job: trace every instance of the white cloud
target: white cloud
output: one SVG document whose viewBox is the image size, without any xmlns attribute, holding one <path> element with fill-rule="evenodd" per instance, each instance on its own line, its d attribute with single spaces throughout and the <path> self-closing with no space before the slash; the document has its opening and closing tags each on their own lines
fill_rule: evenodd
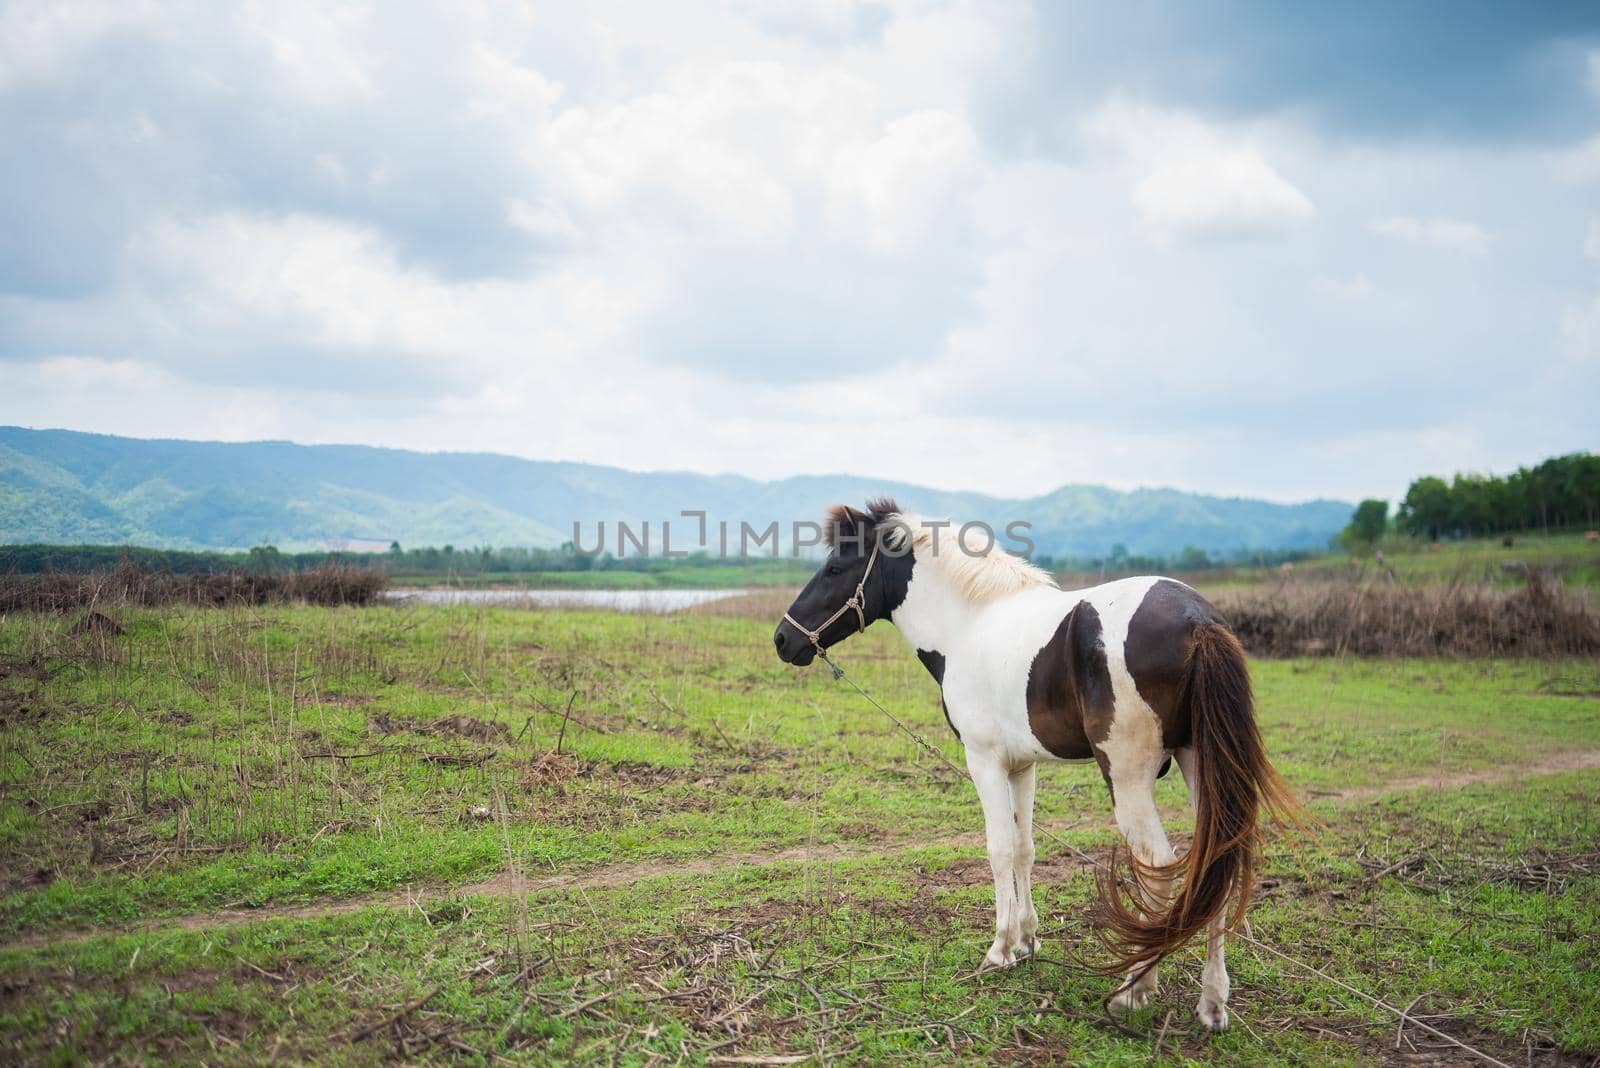
<svg viewBox="0 0 1600 1068">
<path fill-rule="evenodd" d="M 1420 220 L 1414 217 L 1399 216 L 1371 221 L 1367 227 L 1373 234 L 1415 244 L 1422 244 L 1480 254 L 1488 247 L 1490 237 L 1481 227 L 1471 222 L 1449 219 Z"/>
<path fill-rule="evenodd" d="M 1365 272 L 1359 272 L 1352 276 L 1344 278 L 1320 275 L 1312 279 L 1311 286 L 1314 292 L 1344 300 L 1361 300 L 1371 295 L 1374 288 L 1372 282 Z"/>
<path fill-rule="evenodd" d="M 337 106 L 353 98 L 370 100 L 377 92 L 376 69 L 383 60 L 374 50 L 376 21 L 383 16 L 376 6 L 367 3 L 333 6 L 306 0 L 276 0 L 268 5 L 245 5 L 238 14 L 242 34 L 264 44 L 278 73 L 278 85 L 324 107 Z"/>
<path fill-rule="evenodd" d="M 91 0 L 79 3 L 60 3 L 55 0 L 15 0 L 0 7 L 0 89 L 10 88 L 14 84 L 49 78 L 64 64 L 74 63 L 85 44 L 120 25 L 151 18 L 155 13 L 155 5 L 150 3 Z"/>
<path fill-rule="evenodd" d="M 1266 238 L 1282 234 L 1317 215 L 1311 199 L 1282 176 L 1253 143 L 1255 133 L 1215 126 L 1190 115 L 1163 111 L 1115 98 L 1090 117 L 1085 128 L 1092 142 L 1118 155 L 1132 182 L 1131 201 L 1147 229 L 1159 238 L 1230 239 Z"/>
<path fill-rule="evenodd" d="M 836 198 L 831 212 L 835 227 L 862 227 L 877 252 L 906 252 L 923 243 L 934 227 L 947 224 L 954 213 L 964 213 L 980 163 L 975 137 L 962 120 L 946 111 L 924 110 L 889 121 L 880 135 L 851 152 L 841 153 L 830 168 L 828 185 Z"/>
<path fill-rule="evenodd" d="M 1316 215 L 1312 202 L 1252 151 L 1213 153 L 1162 166 L 1140 181 L 1133 191 L 1133 202 L 1145 223 L 1157 231 L 1206 238 L 1249 238 L 1275 235 Z"/>
<path fill-rule="evenodd" d="M 268 389 L 294 384 L 427 397 L 477 394 L 485 383 L 592 371 L 596 356 L 616 350 L 618 334 L 654 295 L 649 281 L 619 270 L 607 278 L 574 269 L 553 271 L 532 282 L 505 278 L 452 283 L 401 261 L 395 247 L 370 227 L 305 214 L 277 218 L 235 211 L 193 218 L 165 217 L 151 220 L 126 252 L 126 281 L 87 305 L 14 298 L 0 306 L 42 353 L 116 352 L 194 379 Z"/>
<path fill-rule="evenodd" d="M 513 196 L 506 203 L 506 217 L 511 226 L 537 239 L 546 247 L 573 248 L 583 240 L 583 233 L 567 211 L 560 203 L 547 199 L 532 202 Z"/>
</svg>

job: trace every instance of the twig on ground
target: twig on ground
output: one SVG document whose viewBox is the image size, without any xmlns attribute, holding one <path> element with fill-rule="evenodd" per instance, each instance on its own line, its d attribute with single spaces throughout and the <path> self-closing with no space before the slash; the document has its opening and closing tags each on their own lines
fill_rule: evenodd
<svg viewBox="0 0 1600 1068">
<path fill-rule="evenodd" d="M 396 1013 L 376 1023 L 363 1027 L 353 1034 L 349 1040 L 352 1043 L 361 1041 L 399 1021 L 425 1004 L 443 991 L 443 984 L 439 984 L 421 997 L 409 1003 Z"/>
<path fill-rule="evenodd" d="M 1383 1010 L 1396 1015 L 1404 1022 L 1405 1014 L 1383 1000 L 1358 989 L 1326 973 L 1312 965 L 1304 963 L 1240 930 L 1235 930 L 1231 936 L 1268 952 L 1327 981 Z M 1413 1025 L 1499 1068 L 1511 1068 L 1506 1063 L 1419 1020 L 1412 1019 Z"/>
</svg>

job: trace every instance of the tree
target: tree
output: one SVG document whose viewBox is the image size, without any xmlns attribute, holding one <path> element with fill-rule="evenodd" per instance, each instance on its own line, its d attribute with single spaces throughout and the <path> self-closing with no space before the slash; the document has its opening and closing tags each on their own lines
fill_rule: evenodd
<svg viewBox="0 0 1600 1068">
<path fill-rule="evenodd" d="M 1412 483 L 1398 513 L 1398 519 L 1403 529 L 1412 534 L 1425 536 L 1431 541 L 1439 540 L 1451 522 L 1452 503 L 1450 486 L 1439 477 L 1425 476 Z"/>
<path fill-rule="evenodd" d="M 275 546 L 269 545 L 253 547 L 249 550 L 247 568 L 251 572 L 259 574 L 270 574 L 282 570 L 284 563 L 283 555 Z"/>
<path fill-rule="evenodd" d="M 1370 546 L 1377 542 L 1386 531 L 1388 519 L 1388 501 L 1376 499 L 1364 499 L 1356 508 L 1349 523 L 1340 536 L 1341 543 L 1347 548 Z"/>
<path fill-rule="evenodd" d="M 1600 512 L 1600 456 L 1579 454 L 1571 458 L 1566 480 L 1566 491 L 1587 525 L 1594 525 Z"/>
</svg>

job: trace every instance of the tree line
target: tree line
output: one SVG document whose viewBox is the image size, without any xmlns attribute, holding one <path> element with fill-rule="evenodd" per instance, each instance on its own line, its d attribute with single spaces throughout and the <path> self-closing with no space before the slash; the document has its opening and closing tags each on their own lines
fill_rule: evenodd
<svg viewBox="0 0 1600 1068">
<path fill-rule="evenodd" d="M 1411 484 L 1396 514 L 1396 525 L 1401 532 L 1433 541 L 1538 529 L 1547 531 L 1596 526 L 1600 516 L 1600 456 L 1579 452 L 1547 459 L 1532 467 L 1523 467 L 1505 476 L 1457 473 L 1449 483 L 1439 476 L 1420 477 Z"/>
<path fill-rule="evenodd" d="M 1391 530 L 1430 541 L 1495 535 L 1530 530 L 1594 529 L 1600 517 L 1600 456 L 1580 452 L 1546 459 L 1532 468 L 1522 467 L 1506 476 L 1457 473 L 1449 483 L 1439 476 L 1424 476 L 1412 482 L 1390 525 L 1387 500 L 1363 499 L 1337 541 L 1348 550 L 1372 546 Z"/>
<path fill-rule="evenodd" d="M 0 545 L 0 574 L 88 573 L 110 571 L 126 561 L 143 571 L 183 575 L 240 572 L 265 575 L 307 571 L 331 564 L 376 569 L 392 576 L 506 575 L 595 571 L 663 573 L 686 568 L 737 568 L 793 577 L 817 562 L 780 557 L 719 555 L 697 552 L 686 557 L 593 555 L 577 551 L 570 542 L 558 548 L 510 547 L 403 547 L 396 541 L 386 552 L 284 551 L 268 544 L 243 551 L 175 550 L 119 545 Z M 1095 571 L 1122 574 L 1171 571 L 1189 572 L 1228 567 L 1264 567 L 1315 555 L 1307 550 L 1238 550 L 1224 555 L 1192 546 L 1172 555 L 1136 553 L 1117 543 L 1106 556 L 1035 556 L 1032 561 L 1048 571 Z"/>
</svg>

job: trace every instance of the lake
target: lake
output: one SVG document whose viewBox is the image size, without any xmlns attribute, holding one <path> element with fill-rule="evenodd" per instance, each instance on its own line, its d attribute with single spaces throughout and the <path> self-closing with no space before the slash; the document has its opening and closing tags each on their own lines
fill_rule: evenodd
<svg viewBox="0 0 1600 1068">
<path fill-rule="evenodd" d="M 488 589 L 484 590 L 427 589 L 423 590 L 389 590 L 383 596 L 392 603 L 411 603 L 435 605 L 469 605 L 478 604 L 514 607 L 596 609 L 632 613 L 669 613 L 695 606 L 742 595 L 749 591 L 742 589 L 557 590 Z"/>
</svg>

